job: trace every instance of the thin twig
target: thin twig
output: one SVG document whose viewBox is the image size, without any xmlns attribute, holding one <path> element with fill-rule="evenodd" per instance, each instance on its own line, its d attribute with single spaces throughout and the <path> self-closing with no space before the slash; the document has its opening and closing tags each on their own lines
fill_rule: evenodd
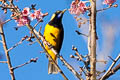
<svg viewBox="0 0 120 80">
<path fill-rule="evenodd" d="M 98 60 L 95 62 L 103 62 L 105 64 L 108 62 L 104 60 Z"/>
<path fill-rule="evenodd" d="M 38 22 L 37 20 L 37 23 L 32 27 L 35 28 L 40 22 L 44 21 L 40 19 Z"/>
<path fill-rule="evenodd" d="M 22 44 L 23 41 L 28 38 L 28 36 L 24 36 L 26 37 L 23 37 L 20 41 L 10 48 L 9 47 L 8 52 L 15 48 L 19 45 Z"/>
<path fill-rule="evenodd" d="M 111 5 L 105 8 L 97 10 L 97 12 L 103 11 L 114 7 L 118 7 L 118 5 L 116 3 L 115 5 Z"/>
<path fill-rule="evenodd" d="M 96 76 L 99 76 L 100 78 L 100 74 L 105 73 L 107 71 L 105 70 L 101 71 L 96 71 Z M 98 78 L 98 80 L 99 80 L 99 79 Z"/>
<path fill-rule="evenodd" d="M 6 41 L 5 36 L 3 29 L 3 24 L 0 23 L 0 30 L 1 36 L 3 43 L 3 47 L 5 52 L 6 58 L 8 62 L 8 65 L 11 76 L 11 80 L 15 80 L 14 69 L 13 71 L 12 66 L 9 54 Z"/>
<path fill-rule="evenodd" d="M 75 58 L 78 60 L 82 61 L 84 63 L 84 67 L 89 75 L 89 71 L 90 67 L 89 69 L 90 62 L 90 58 L 89 55 L 84 56 L 79 54 L 79 53 L 76 47 L 74 46 L 72 46 L 72 51 L 73 49 L 76 53 L 74 54 L 78 56 L 77 57 L 73 56 L 70 57 Z M 83 58 L 86 58 L 86 60 L 83 60 Z"/>
<path fill-rule="evenodd" d="M 80 69 L 85 75 L 86 77 L 87 75 L 83 68 L 81 66 Z"/>
<path fill-rule="evenodd" d="M 120 53 L 113 62 L 106 72 L 101 78 L 100 80 L 105 80 L 105 79 L 107 75 L 112 69 L 113 67 L 119 59 L 120 57 Z"/>
<path fill-rule="evenodd" d="M 13 9 L 15 8 L 11 7 L 6 6 L 8 7 L 0 5 L 1 8 L 8 9 Z"/>
<path fill-rule="evenodd" d="M 114 68 L 105 76 L 103 80 L 106 80 L 107 79 L 114 74 L 116 73 L 114 72 L 118 72 L 116 71 L 120 70 L 120 64 L 119 64 Z"/>
<path fill-rule="evenodd" d="M 107 56 L 113 61 L 115 61 L 111 56 Z"/>
<path fill-rule="evenodd" d="M 7 63 L 7 61 L 0 61 L 0 63 Z"/>
<path fill-rule="evenodd" d="M 67 62 L 62 56 L 59 57 L 60 59 L 69 70 L 80 80 L 83 80 L 81 77 L 77 72 L 78 71 L 74 71 L 76 70 L 69 64 Z"/>
<path fill-rule="evenodd" d="M 37 42 L 38 41 L 32 41 L 34 42 L 30 42 L 29 45 L 31 45 Z"/>
<path fill-rule="evenodd" d="M 70 55 L 70 58 L 75 58 L 73 59 L 80 60 L 81 61 L 79 57 L 78 56 Z"/>
<path fill-rule="evenodd" d="M 97 12 L 103 11 L 111 8 L 113 6 L 108 6 L 108 7 L 101 9 L 97 10 Z"/>
<path fill-rule="evenodd" d="M 24 66 L 31 63 L 32 62 L 36 63 L 38 59 L 38 57 L 36 58 L 32 58 L 27 62 L 23 64 L 17 66 L 12 69 L 15 70 L 16 69 Z"/>
<path fill-rule="evenodd" d="M 5 21 L 2 23 L 4 24 L 12 20 L 13 19 L 9 19 Z"/>
<path fill-rule="evenodd" d="M 42 27 L 41 25 L 38 31 L 40 34 L 40 32 L 42 28 Z"/>
<path fill-rule="evenodd" d="M 85 34 L 80 32 L 77 30 L 74 31 L 79 35 L 82 35 L 87 37 L 89 36 Z"/>
</svg>

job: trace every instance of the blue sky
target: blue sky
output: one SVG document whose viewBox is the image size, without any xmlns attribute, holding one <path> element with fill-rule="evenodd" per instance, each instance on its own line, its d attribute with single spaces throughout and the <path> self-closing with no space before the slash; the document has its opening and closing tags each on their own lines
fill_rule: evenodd
<svg viewBox="0 0 120 80">
<path fill-rule="evenodd" d="M 30 42 L 24 41 L 23 43 L 11 51 L 10 52 L 11 61 L 13 66 L 13 67 L 24 63 L 28 61 L 32 58 L 38 57 L 39 58 L 37 63 L 32 63 L 20 68 L 15 70 L 15 74 L 16 80 L 38 80 L 42 79 L 47 80 L 64 80 L 61 74 L 53 75 L 48 75 L 47 70 L 48 66 L 48 61 L 45 55 L 46 54 L 40 54 L 40 51 L 43 51 L 41 47 L 40 47 L 38 43 L 36 43 L 30 46 L 29 43 Z M 103 12 L 99 12 L 97 15 L 97 33 L 99 38 L 97 42 L 98 42 L 97 55 L 97 57 L 101 57 L 98 59 L 102 59 L 108 60 L 110 59 L 107 59 L 107 56 L 110 55 L 114 58 L 117 56 L 120 51 L 119 47 L 120 41 L 120 37 L 119 39 L 120 33 L 120 15 L 119 17 L 120 12 L 120 8 L 118 5 L 118 8 L 112 8 Z M 71 14 L 70 15 L 68 11 L 64 14 L 63 18 L 64 34 L 64 39 L 61 51 L 61 55 L 77 70 L 79 70 L 80 63 L 75 60 L 70 58 L 69 56 L 74 53 L 72 50 L 72 45 L 75 45 L 78 49 L 81 54 L 83 54 L 83 55 L 88 53 L 86 41 L 87 41 L 87 38 L 83 36 L 78 36 L 75 32 L 75 30 L 78 30 L 82 32 L 87 34 L 88 27 L 87 26 L 89 25 L 82 25 L 81 29 L 80 30 L 77 26 L 77 23 Z M 26 0 L 20 0 L 17 2 L 14 3 L 22 10 L 25 7 L 30 7 L 31 4 L 36 4 L 36 8 L 39 9 L 39 7 L 42 11 L 44 13 L 48 12 L 50 14 L 44 18 L 44 22 L 39 24 L 36 29 L 38 30 L 40 25 L 41 27 L 42 25 L 42 34 L 44 31 L 44 27 L 49 21 L 52 14 L 57 10 L 62 10 L 69 7 L 72 0 Z M 25 36 L 25 35 L 29 35 L 29 29 L 28 31 L 27 27 L 22 27 L 17 31 L 13 28 L 16 27 L 16 23 L 14 21 L 10 21 L 10 22 L 4 25 L 4 27 L 7 43 L 9 48 L 13 45 L 21 40 L 21 38 Z M 8 68 L 7 64 L 4 64 L 0 63 L 0 79 L 3 80 L 10 80 L 10 77 Z M 69 79 L 70 80 L 77 80 L 77 79 L 66 67 L 62 65 L 61 61 L 60 60 L 58 61 L 61 68 L 65 74 Z M 110 60 L 106 65 L 104 65 L 98 64 L 102 67 L 97 68 L 102 70 L 108 68 L 108 66 L 107 65 L 110 65 L 112 61 Z M 3 61 L 6 60 L 4 54 L 3 47 L 2 49 L 2 45 L 0 42 L 0 52 L 3 56 Z M 117 74 L 109 79 L 107 80 L 116 80 L 116 78 L 120 78 L 118 75 L 119 73 L 120 75 L 120 71 L 118 71 Z M 99 9 L 107 6 L 100 6 L 100 2 L 97 4 L 98 8 Z M 5 19 L 9 19 L 10 12 L 8 10 L 8 13 L 5 18 Z M 32 25 L 35 24 L 36 21 L 34 21 L 33 20 Z M 113 33 L 112 37 L 108 34 L 112 33 L 111 34 Z M 0 13 L 2 14 L 3 13 L 0 9 Z M 85 15 L 81 15 L 85 17 L 87 16 Z M 117 0 L 116 4 L 118 2 Z M 103 55 L 104 57 L 104 58 L 102 57 Z"/>
</svg>

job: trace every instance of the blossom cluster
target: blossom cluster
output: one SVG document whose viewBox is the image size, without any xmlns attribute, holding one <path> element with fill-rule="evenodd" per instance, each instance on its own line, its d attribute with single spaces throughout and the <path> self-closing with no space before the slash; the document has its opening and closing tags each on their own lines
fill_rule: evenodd
<svg viewBox="0 0 120 80">
<path fill-rule="evenodd" d="M 103 4 L 110 5 L 111 5 L 115 2 L 117 1 L 115 0 L 104 0 Z"/>
<path fill-rule="evenodd" d="M 73 0 L 70 6 L 69 12 L 72 14 L 74 14 L 78 16 L 81 14 L 83 14 L 90 8 L 88 7 L 87 7 L 86 3 L 89 1 L 85 1 L 75 0 L 74 2 Z M 103 3 L 104 4 L 111 6 L 115 1 L 116 3 L 116 0 L 104 0 Z"/>
<path fill-rule="evenodd" d="M 33 19 L 41 20 L 43 17 L 44 16 L 40 9 L 38 10 L 34 10 L 34 13 L 32 13 L 30 12 L 30 8 L 27 7 L 22 10 L 24 11 L 22 11 L 20 16 L 16 19 L 17 25 L 18 26 L 23 26 L 30 23 L 31 20 L 35 20 Z M 30 20 L 30 17 L 32 19 Z"/>
<path fill-rule="evenodd" d="M 84 14 L 86 12 L 86 8 L 87 8 L 85 4 L 86 3 L 82 1 L 76 2 L 77 1 L 72 1 L 72 3 L 69 10 L 71 14 L 80 15 L 80 14 Z"/>
</svg>

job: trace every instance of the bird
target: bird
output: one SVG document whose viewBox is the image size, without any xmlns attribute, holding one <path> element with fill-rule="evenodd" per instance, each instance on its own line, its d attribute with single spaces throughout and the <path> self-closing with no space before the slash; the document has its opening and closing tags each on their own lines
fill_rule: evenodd
<svg viewBox="0 0 120 80">
<path fill-rule="evenodd" d="M 52 45 L 52 46 L 57 53 L 57 54 L 54 53 L 49 47 L 49 46 L 43 43 L 46 50 L 51 57 L 51 58 L 48 57 L 49 62 L 48 63 L 48 74 L 57 74 L 58 73 L 58 69 L 55 65 L 51 59 L 52 58 L 58 65 L 57 56 L 59 53 L 62 46 L 64 35 L 64 31 L 62 21 L 63 15 L 67 9 L 63 9 L 65 10 L 60 11 L 62 10 L 59 10 L 54 13 L 53 14 L 49 22 L 48 21 L 48 25 L 47 23 L 44 30 L 44 35 L 43 35 L 46 41 L 51 45 Z"/>
</svg>

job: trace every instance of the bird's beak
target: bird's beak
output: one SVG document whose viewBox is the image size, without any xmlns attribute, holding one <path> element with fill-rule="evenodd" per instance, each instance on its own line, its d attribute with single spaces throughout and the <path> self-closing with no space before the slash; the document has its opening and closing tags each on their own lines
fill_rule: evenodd
<svg viewBox="0 0 120 80">
<path fill-rule="evenodd" d="M 65 13 L 67 9 L 65 9 L 60 13 L 64 14 Z"/>
<path fill-rule="evenodd" d="M 58 18 L 62 18 L 63 15 L 67 9 L 64 9 L 63 12 L 62 10 L 58 16 Z"/>
</svg>

